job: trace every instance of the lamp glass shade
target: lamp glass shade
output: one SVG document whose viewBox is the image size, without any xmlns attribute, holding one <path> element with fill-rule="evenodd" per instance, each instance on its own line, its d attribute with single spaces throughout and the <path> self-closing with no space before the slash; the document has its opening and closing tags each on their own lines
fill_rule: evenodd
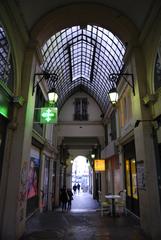
<svg viewBox="0 0 161 240">
<path fill-rule="evenodd" d="M 95 154 L 91 154 L 91 158 L 94 159 L 95 158 Z"/>
<path fill-rule="evenodd" d="M 58 94 L 54 91 L 50 91 L 49 93 L 48 91 L 48 97 L 50 102 L 55 102 L 56 103 L 58 98 Z"/>
<path fill-rule="evenodd" d="M 109 95 L 110 101 L 112 104 L 116 104 L 118 101 L 118 93 L 116 89 L 117 88 L 113 88 L 109 91 Z"/>
</svg>

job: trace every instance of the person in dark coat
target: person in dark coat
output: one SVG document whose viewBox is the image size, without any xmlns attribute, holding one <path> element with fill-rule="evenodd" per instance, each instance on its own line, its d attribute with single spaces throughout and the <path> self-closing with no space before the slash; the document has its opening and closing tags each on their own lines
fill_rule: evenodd
<svg viewBox="0 0 161 240">
<path fill-rule="evenodd" d="M 65 210 L 66 212 L 67 208 L 67 203 L 69 198 L 67 192 L 66 187 L 65 185 L 61 191 L 60 200 L 61 200 L 62 212 Z"/>
<path fill-rule="evenodd" d="M 77 187 L 75 183 L 73 187 L 74 195 L 76 193 Z"/>
<path fill-rule="evenodd" d="M 79 183 L 77 184 L 78 194 L 80 193 L 80 184 Z"/>
<path fill-rule="evenodd" d="M 68 199 L 68 204 L 67 209 L 70 210 L 71 208 L 73 198 L 73 194 L 70 188 L 68 190 L 67 188 L 67 193 L 69 198 Z"/>
</svg>

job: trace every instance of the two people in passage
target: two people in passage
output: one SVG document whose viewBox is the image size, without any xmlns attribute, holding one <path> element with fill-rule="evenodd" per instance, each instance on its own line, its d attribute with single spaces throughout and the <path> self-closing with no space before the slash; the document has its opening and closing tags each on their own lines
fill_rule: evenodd
<svg viewBox="0 0 161 240">
<path fill-rule="evenodd" d="M 79 182 L 76 186 L 76 184 L 73 185 L 73 190 L 75 195 L 76 194 L 76 190 L 78 190 L 78 195 L 80 192 L 80 186 Z"/>
<path fill-rule="evenodd" d="M 60 199 L 61 201 L 62 208 L 62 212 L 68 210 L 72 209 L 71 208 L 73 198 L 73 194 L 71 190 L 72 189 L 66 189 L 66 187 L 65 185 L 61 191 Z"/>
</svg>

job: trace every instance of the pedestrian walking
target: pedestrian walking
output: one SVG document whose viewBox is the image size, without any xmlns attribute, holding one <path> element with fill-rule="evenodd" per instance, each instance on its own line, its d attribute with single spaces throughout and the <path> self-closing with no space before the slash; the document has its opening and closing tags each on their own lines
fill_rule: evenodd
<svg viewBox="0 0 161 240">
<path fill-rule="evenodd" d="M 61 191 L 60 200 L 61 200 L 62 212 L 65 210 L 66 211 L 67 210 L 67 206 L 68 198 L 69 198 L 67 192 L 66 187 L 65 185 Z"/>
<path fill-rule="evenodd" d="M 68 204 L 67 209 L 70 210 L 71 208 L 73 198 L 73 194 L 71 189 L 69 189 L 71 188 L 67 189 L 68 199 Z"/>
<path fill-rule="evenodd" d="M 74 194 L 76 194 L 77 187 L 75 183 L 73 187 Z"/>
<path fill-rule="evenodd" d="M 79 183 L 77 184 L 78 194 L 80 193 L 80 184 Z"/>
</svg>

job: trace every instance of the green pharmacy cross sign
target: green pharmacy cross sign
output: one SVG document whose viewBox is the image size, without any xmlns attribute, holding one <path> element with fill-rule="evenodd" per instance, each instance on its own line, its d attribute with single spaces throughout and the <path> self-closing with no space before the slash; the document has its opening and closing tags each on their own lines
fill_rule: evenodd
<svg viewBox="0 0 161 240">
<path fill-rule="evenodd" d="M 41 108 L 40 119 L 40 123 L 43 123 L 50 124 L 48 123 L 52 124 L 57 123 L 57 121 L 58 109 L 56 108 L 46 107 L 48 108 Z"/>
</svg>

